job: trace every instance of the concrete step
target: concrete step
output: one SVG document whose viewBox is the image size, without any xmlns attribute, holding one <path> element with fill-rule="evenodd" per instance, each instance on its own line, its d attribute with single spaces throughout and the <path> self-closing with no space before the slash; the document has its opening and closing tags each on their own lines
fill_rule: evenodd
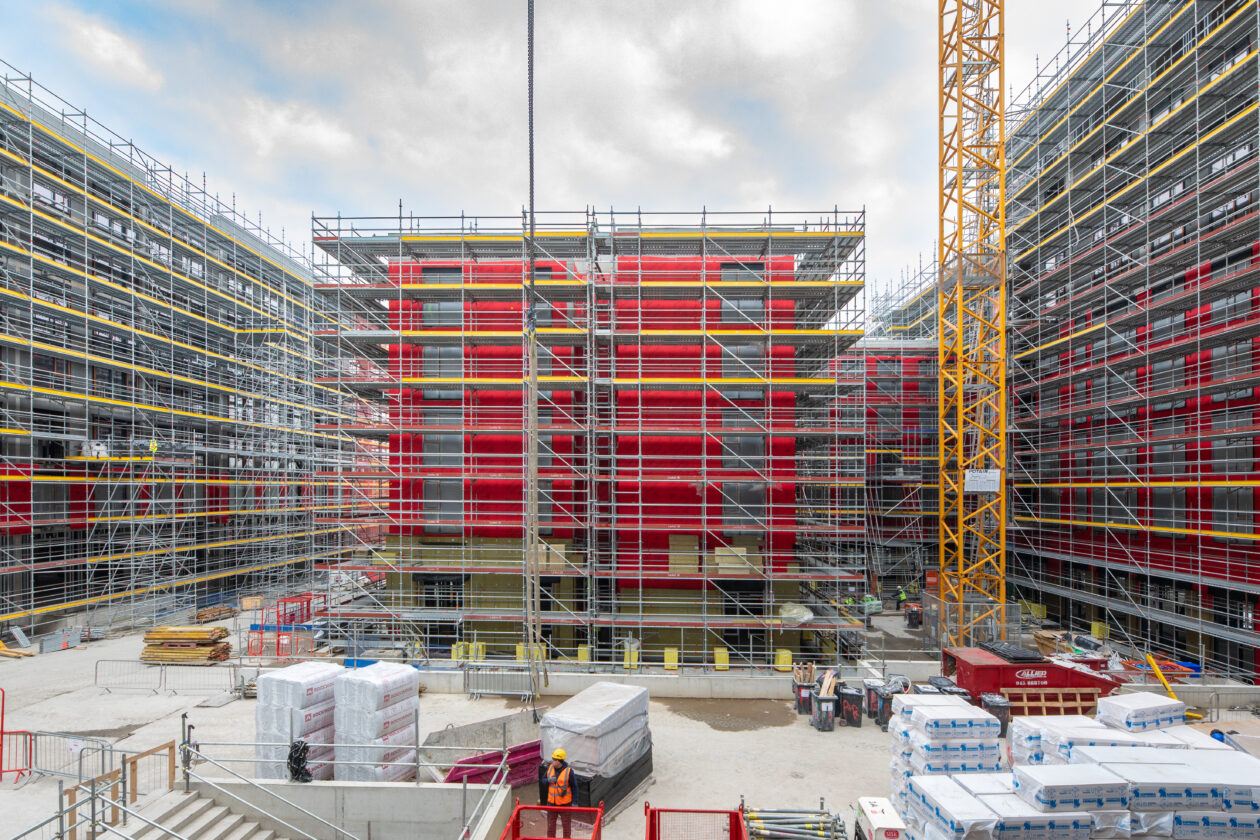
<svg viewBox="0 0 1260 840">
<path fill-rule="evenodd" d="M 223 837 L 222 840 L 249 840 L 252 836 L 254 832 L 258 831 L 259 827 L 257 823 L 244 820 Z"/>
<path fill-rule="evenodd" d="M 188 802 L 189 795 L 181 791 L 170 791 L 144 804 L 138 809 L 138 813 L 143 815 L 147 819 L 160 824 Z M 137 830 L 147 830 L 149 825 L 139 820 Z"/>
<path fill-rule="evenodd" d="M 273 831 L 259 828 L 253 834 L 249 835 L 249 840 L 278 840 L 277 834 Z"/>
<path fill-rule="evenodd" d="M 227 813 L 197 836 L 196 840 L 226 840 L 230 833 L 246 823 L 246 818 L 241 814 L 224 809 Z"/>
<path fill-rule="evenodd" d="M 189 840 L 205 840 L 205 835 L 214 830 L 217 823 L 231 815 L 227 807 L 215 805 L 211 800 L 212 806 L 178 832 Z"/>
<path fill-rule="evenodd" d="M 185 834 L 184 829 L 215 805 L 211 800 L 202 798 L 194 794 L 185 794 L 179 807 L 168 812 L 160 819 L 147 813 L 143 814 L 162 828 L 147 825 L 144 830 L 133 835 L 136 840 L 159 840 L 169 836 L 160 829 L 164 829 L 180 834 Z"/>
</svg>

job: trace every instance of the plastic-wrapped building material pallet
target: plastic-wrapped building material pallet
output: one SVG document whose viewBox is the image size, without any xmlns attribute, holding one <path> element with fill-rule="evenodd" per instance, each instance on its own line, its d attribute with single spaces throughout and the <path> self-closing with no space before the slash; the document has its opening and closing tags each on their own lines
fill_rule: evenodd
<svg viewBox="0 0 1260 840">
<path fill-rule="evenodd" d="M 1164 728 L 1184 724 L 1186 707 L 1183 702 L 1152 693 L 1138 692 L 1129 694 L 1119 694 L 1099 698 L 1097 706 L 1097 719 L 1112 727 L 1128 731 L 1142 731 Z"/>
<path fill-rule="evenodd" d="M 1245 840 L 1260 840 L 1260 814 L 1245 815 L 1225 812 L 1207 811 L 1179 811 L 1173 815 L 1172 837 L 1176 840 Z"/>
<path fill-rule="evenodd" d="M 947 838 L 955 840 L 993 840 L 997 816 L 974 796 L 961 787 L 956 781 L 947 776 L 925 776 L 915 775 L 909 779 L 909 791 L 912 810 L 919 810 L 924 814 L 926 823 L 943 830 Z"/>
<path fill-rule="evenodd" d="M 1071 752 L 1070 763 L 1077 764 L 1095 764 L 1139 762 L 1153 764 L 1184 764 L 1187 759 L 1186 754 L 1194 751 L 1188 750 L 1179 750 L 1142 746 L 1078 746 Z"/>
<path fill-rule="evenodd" d="M 335 702 L 330 700 L 305 708 L 296 708 L 258 704 L 256 708 L 256 724 L 259 736 L 257 741 L 282 741 L 287 743 L 334 724 Z M 261 737 L 264 735 L 273 735 L 277 737 Z"/>
<path fill-rule="evenodd" d="M 1173 726 L 1162 731 L 1168 736 L 1184 744 L 1188 749 L 1235 751 L 1233 747 L 1214 738 L 1209 734 L 1189 726 Z"/>
<path fill-rule="evenodd" d="M 993 837 L 997 840 L 1089 840 L 1093 826 L 1093 820 L 1087 812 L 1061 812 L 1049 813 L 1040 811 L 1013 793 L 977 795 L 977 799 L 997 816 Z"/>
<path fill-rule="evenodd" d="M 1131 732 L 1107 728 L 1062 728 L 1048 724 L 1043 733 L 1043 759 L 1046 764 L 1070 764 L 1073 751 L 1083 747 L 1107 746 L 1114 747 L 1153 747 L 1175 750 L 1185 749 L 1185 745 L 1165 732 L 1158 730 Z"/>
<path fill-rule="evenodd" d="M 347 743 L 365 743 L 415 723 L 419 704 L 418 697 L 413 696 L 381 709 L 363 709 L 337 704 L 334 714 L 336 730 Z"/>
<path fill-rule="evenodd" d="M 940 756 L 926 757 L 914 754 L 909 761 L 912 770 L 915 775 L 957 774 L 980 773 L 993 773 L 1001 770 L 1001 763 L 997 756 L 987 759 L 981 757 L 957 756 L 950 757 Z"/>
<path fill-rule="evenodd" d="M 914 731 L 909 734 L 907 745 L 912 756 L 921 756 L 925 758 L 970 758 L 978 760 L 998 762 L 1000 758 L 1000 749 L 997 737 L 985 738 L 975 737 L 953 738 L 932 738 L 919 731 Z"/>
<path fill-rule="evenodd" d="M 641 759 L 651 749 L 651 737 L 648 722 L 648 691 L 643 688 L 600 681 L 544 714 L 540 726 L 543 756 L 549 756 L 556 748 L 564 748 L 568 754 L 567 760 L 577 774 L 587 776 L 614 777 Z"/>
<path fill-rule="evenodd" d="M 996 772 L 992 773 L 972 773 L 959 775 L 955 780 L 962 787 L 970 793 L 977 796 L 1006 794 L 1013 793 L 1015 788 L 1014 777 L 1012 773 Z"/>
<path fill-rule="evenodd" d="M 1061 716 L 1018 716 L 1011 719 L 1007 734 L 1013 764 L 1042 764 L 1045 760 L 1045 730 L 1048 725 L 1075 727 L 1092 727 L 1102 730 L 1107 728 L 1092 718 L 1081 715 L 1065 715 Z"/>
<path fill-rule="evenodd" d="M 911 722 L 914 727 L 933 738 L 955 738 L 968 737 L 997 738 L 1001 730 L 1001 724 L 995 716 L 969 704 L 963 704 L 956 706 L 918 706 L 913 708 L 911 715 Z"/>
<path fill-rule="evenodd" d="M 1129 808 L 1129 782 L 1099 765 L 1036 766 L 1024 765 L 1013 768 L 1016 785 L 1016 794 L 1040 810 L 1050 812 Z"/>
<path fill-rule="evenodd" d="M 411 666 L 397 663 L 378 662 L 363 668 L 344 670 L 334 682 L 334 696 L 338 704 L 351 708 L 374 710 L 385 708 L 410 697 L 418 696 L 420 677 L 418 671 Z"/>
<path fill-rule="evenodd" d="M 260 704 L 301 709 L 328 701 L 333 699 L 333 688 L 336 677 L 344 671 L 343 667 L 334 663 L 313 661 L 300 663 L 277 670 L 260 674 L 257 680 L 257 700 Z"/>
<path fill-rule="evenodd" d="M 335 753 L 337 762 L 335 776 L 338 781 L 375 781 L 396 780 L 409 777 L 414 770 L 417 732 L 415 725 L 409 725 L 366 743 L 349 740 L 341 732 L 337 732 L 337 743 Z M 405 764 L 400 770 L 393 765 Z"/>
<path fill-rule="evenodd" d="M 1129 808 L 1133 811 L 1217 810 L 1223 809 L 1225 780 L 1222 775 L 1183 765 L 1147 764 L 1136 763 L 1135 764 L 1078 765 L 1077 769 L 1099 767 L 1127 781 L 1129 789 Z"/>
<path fill-rule="evenodd" d="M 896 694 L 892 700 L 892 718 L 903 716 L 908 720 L 915 708 L 924 707 L 955 707 L 972 705 L 958 696 L 945 694 Z"/>
</svg>

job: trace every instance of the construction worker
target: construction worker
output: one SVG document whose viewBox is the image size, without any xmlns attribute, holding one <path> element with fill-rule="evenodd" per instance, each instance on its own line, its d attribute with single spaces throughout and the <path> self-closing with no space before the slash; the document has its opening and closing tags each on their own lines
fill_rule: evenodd
<svg viewBox="0 0 1260 840">
<path fill-rule="evenodd" d="M 898 608 L 899 612 L 903 610 L 908 597 L 904 587 L 900 586 L 898 588 L 897 598 Z"/>
<path fill-rule="evenodd" d="M 547 805 L 568 807 L 572 805 L 573 799 L 572 771 L 566 761 L 566 751 L 561 747 L 553 751 L 551 762 L 546 770 L 547 794 Z M 547 815 L 547 836 L 553 838 L 559 836 L 570 838 L 572 813 L 567 810 L 548 810 Z M 556 835 L 557 820 L 561 823 L 563 835 Z"/>
</svg>

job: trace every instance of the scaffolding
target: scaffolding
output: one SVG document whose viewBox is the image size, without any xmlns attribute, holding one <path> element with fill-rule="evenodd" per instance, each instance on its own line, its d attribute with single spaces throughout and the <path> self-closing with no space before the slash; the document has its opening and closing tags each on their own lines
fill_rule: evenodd
<svg viewBox="0 0 1260 840">
<path fill-rule="evenodd" d="M 851 348 L 864 330 L 864 213 L 650 213 L 591 210 L 540 214 L 535 238 L 539 357 L 539 476 L 544 654 L 550 659 L 597 662 L 765 666 L 778 651 L 833 658 L 859 644 L 863 621 L 841 603 L 850 586 L 865 591 L 863 374 Z M 316 217 L 312 236 L 323 255 L 316 288 L 338 307 L 321 335 L 337 351 L 321 384 L 358 393 L 372 408 L 351 421 L 344 412 L 326 432 L 358 438 L 355 457 L 338 465 L 333 474 L 357 513 L 357 551 L 340 572 L 387 572 L 384 590 L 335 601 L 324 611 L 332 631 L 353 650 L 404 649 L 423 657 L 522 658 L 525 417 L 523 316 L 528 245 L 521 217 L 401 216 L 372 218 Z"/>
<path fill-rule="evenodd" d="M 0 626 L 20 626 L 30 634 L 69 620 L 97 627 L 151 624 L 166 615 L 206 606 L 242 590 L 267 591 L 310 578 L 314 561 L 336 555 L 345 543 L 332 498 L 311 480 L 317 464 L 337 460 L 344 441 L 314 427 L 345 402 L 317 383 L 313 330 L 323 323 L 307 260 L 217 198 L 7 65 L 0 65 L 0 413 Z"/>
<path fill-rule="evenodd" d="M 1260 333 L 1260 193 L 1257 48 L 1260 8 L 1247 0 L 1107 2 L 1008 110 L 1008 230 L 1013 418 L 1013 522 L 1009 533 L 1011 581 L 1032 608 L 1066 625 L 1250 680 L 1260 676 L 1256 518 L 1257 452 L 1256 340 Z"/>
</svg>

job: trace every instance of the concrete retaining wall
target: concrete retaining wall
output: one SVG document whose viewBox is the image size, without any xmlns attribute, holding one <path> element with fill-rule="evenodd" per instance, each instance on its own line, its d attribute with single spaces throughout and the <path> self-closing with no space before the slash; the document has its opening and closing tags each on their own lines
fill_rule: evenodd
<svg viewBox="0 0 1260 840">
<path fill-rule="evenodd" d="M 548 686 L 542 691 L 544 695 L 570 696 L 597 682 L 607 681 L 645 687 L 653 698 L 742 699 L 793 700 L 791 673 L 772 673 L 744 674 L 736 671 L 700 673 L 654 671 L 646 668 L 634 672 L 620 671 L 588 673 L 571 671 L 551 672 Z M 423 670 L 421 679 L 429 691 L 440 693 L 459 693 L 463 691 L 462 670 Z M 921 662 L 889 662 L 888 672 L 906 675 L 917 682 L 940 672 L 939 660 Z M 863 676 L 881 677 L 878 668 L 863 669 Z"/>
<path fill-rule="evenodd" d="M 487 787 L 483 785 L 384 783 L 317 781 L 303 784 L 280 781 L 258 780 L 255 785 L 235 779 L 212 779 L 205 782 L 194 781 L 192 785 L 198 794 L 247 817 L 285 837 L 292 833 L 280 823 L 279 819 L 313 836 L 335 840 L 336 832 L 292 806 L 296 805 L 358 837 L 376 840 L 448 840 L 459 836 L 466 814 L 471 814 Z M 468 840 L 491 840 L 500 836 L 512 811 L 511 791 L 504 788 L 491 796 L 480 831 L 473 833 Z"/>
</svg>

